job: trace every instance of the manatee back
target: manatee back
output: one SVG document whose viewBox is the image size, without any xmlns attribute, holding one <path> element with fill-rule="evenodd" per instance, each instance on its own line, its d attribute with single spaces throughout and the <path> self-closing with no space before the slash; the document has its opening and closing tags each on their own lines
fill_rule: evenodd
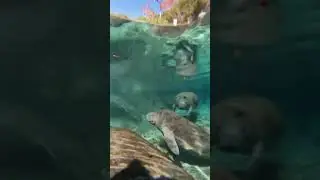
<svg viewBox="0 0 320 180">
<path fill-rule="evenodd" d="M 198 126 L 192 122 L 185 118 L 177 115 L 175 112 L 169 110 L 166 110 L 162 111 L 164 117 L 163 126 L 165 126 L 172 130 L 178 143 L 179 147 L 184 149 L 196 152 L 201 156 L 209 156 L 210 152 L 210 135 L 206 130 L 201 127 Z"/>
</svg>

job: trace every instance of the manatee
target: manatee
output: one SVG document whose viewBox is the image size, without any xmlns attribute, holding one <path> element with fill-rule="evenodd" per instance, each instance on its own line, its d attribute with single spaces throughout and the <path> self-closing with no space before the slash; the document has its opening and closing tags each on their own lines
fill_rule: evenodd
<svg viewBox="0 0 320 180">
<path fill-rule="evenodd" d="M 173 58 L 176 62 L 176 73 L 184 77 L 194 76 L 196 73 L 197 67 L 196 63 L 197 53 L 197 46 L 193 44 L 191 44 L 187 41 L 185 40 L 181 40 L 176 46 L 176 50 Z"/>
<path fill-rule="evenodd" d="M 191 92 L 182 92 L 178 94 L 177 94 L 175 98 L 175 104 L 173 104 L 173 111 L 177 110 L 175 109 L 177 108 L 185 110 L 188 110 L 188 116 L 198 105 L 198 97 L 195 93 Z"/>
<path fill-rule="evenodd" d="M 189 155 L 195 155 L 196 157 L 200 157 L 204 159 L 210 159 L 210 134 L 209 129 L 202 128 L 198 126 L 192 122 L 184 118 L 179 116 L 173 111 L 165 109 L 163 109 L 157 112 L 151 112 L 146 115 L 148 122 L 155 126 L 162 132 L 167 146 L 173 154 L 173 155 L 178 156 L 182 151 L 192 153 Z"/>
<path fill-rule="evenodd" d="M 282 128 L 282 120 L 279 112 L 274 103 L 267 99 L 262 97 L 252 96 L 243 96 L 241 97 L 236 97 L 227 99 L 222 101 L 213 107 L 211 111 L 211 121 L 215 138 L 214 141 L 217 146 L 221 151 L 251 155 L 255 158 L 259 158 L 262 152 L 274 146 L 274 144 L 279 138 Z"/>
<path fill-rule="evenodd" d="M 196 57 L 195 57 L 197 54 L 197 46 L 195 44 L 191 44 L 189 41 L 185 40 L 180 40 L 176 45 L 176 52 L 175 59 L 177 60 L 178 64 L 185 63 L 187 63 L 184 61 L 188 61 L 193 64 L 196 62 Z M 185 53 L 183 54 L 176 54 L 178 53 Z"/>
<path fill-rule="evenodd" d="M 193 44 L 192 44 L 186 40 L 181 40 L 178 42 L 167 42 L 166 45 L 171 46 L 172 46 L 173 50 L 169 53 L 167 52 L 161 55 L 162 61 L 162 65 L 167 67 L 174 68 L 177 74 L 183 77 L 188 77 L 193 76 L 196 74 L 197 68 L 197 63 L 196 65 L 197 59 L 197 45 Z M 175 66 L 169 65 L 170 60 L 174 60 L 175 64 Z"/>
<path fill-rule="evenodd" d="M 110 133 L 111 138 L 110 145 L 110 179 L 115 175 L 127 167 L 133 160 L 137 159 L 148 169 L 151 176 L 156 177 L 163 176 L 178 180 L 194 180 L 192 176 L 187 173 L 184 169 L 178 165 L 150 143 L 134 132 L 128 129 L 120 128 L 111 128 Z"/>
</svg>

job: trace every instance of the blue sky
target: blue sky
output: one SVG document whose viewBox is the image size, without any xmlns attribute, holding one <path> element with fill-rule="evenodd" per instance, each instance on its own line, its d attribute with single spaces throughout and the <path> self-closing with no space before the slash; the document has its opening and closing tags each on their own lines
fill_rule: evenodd
<svg viewBox="0 0 320 180">
<path fill-rule="evenodd" d="M 131 18 L 136 18 L 143 15 L 142 9 L 143 9 L 148 2 L 150 6 L 150 7 L 157 12 L 159 12 L 159 8 L 157 2 L 156 4 L 155 0 L 110 0 L 110 11 L 113 13 L 119 13 L 124 14 Z"/>
</svg>

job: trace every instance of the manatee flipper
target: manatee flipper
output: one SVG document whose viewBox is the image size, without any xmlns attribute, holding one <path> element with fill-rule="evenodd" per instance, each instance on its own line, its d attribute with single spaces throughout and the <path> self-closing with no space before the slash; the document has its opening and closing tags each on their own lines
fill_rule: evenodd
<svg viewBox="0 0 320 180">
<path fill-rule="evenodd" d="M 193 65 L 195 62 L 195 60 L 194 55 L 191 55 L 190 60 L 190 61 Z"/>
<path fill-rule="evenodd" d="M 193 50 L 190 46 L 189 42 L 187 40 L 184 40 L 180 41 L 182 47 L 186 50 L 191 53 L 193 53 Z"/>
<path fill-rule="evenodd" d="M 251 161 L 249 165 L 249 167 L 253 167 L 260 158 L 262 153 L 263 153 L 264 147 L 263 143 L 261 141 L 259 142 L 253 146 L 252 157 L 251 156 Z"/>
<path fill-rule="evenodd" d="M 172 107 L 172 108 L 175 113 L 176 109 L 176 104 L 173 104 Z"/>
<path fill-rule="evenodd" d="M 252 153 L 252 157 L 255 159 L 257 159 L 261 157 L 261 153 L 263 152 L 264 146 L 262 142 L 261 141 L 259 142 L 258 143 L 254 145 Z"/>
<path fill-rule="evenodd" d="M 194 107 L 190 106 L 188 111 L 187 114 L 190 115 L 193 109 L 193 108 Z"/>
<path fill-rule="evenodd" d="M 175 139 L 175 137 L 172 131 L 166 127 L 163 127 L 162 130 L 164 137 L 164 139 L 168 147 L 171 151 L 173 154 L 178 155 L 179 155 L 179 148 Z"/>
<path fill-rule="evenodd" d="M 195 96 L 193 98 L 193 102 L 195 106 L 198 106 L 199 103 L 198 98 L 199 97 Z"/>
</svg>

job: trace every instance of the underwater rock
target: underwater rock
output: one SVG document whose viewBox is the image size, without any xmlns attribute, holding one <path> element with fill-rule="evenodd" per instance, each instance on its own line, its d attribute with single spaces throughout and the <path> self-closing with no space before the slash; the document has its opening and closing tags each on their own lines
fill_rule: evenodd
<svg viewBox="0 0 320 180">
<path fill-rule="evenodd" d="M 214 142 L 221 151 L 233 153 L 238 153 L 252 155 L 253 163 L 257 159 L 259 159 L 263 152 L 267 151 L 273 148 L 280 137 L 282 129 L 282 121 L 280 113 L 273 102 L 263 97 L 249 96 L 243 96 L 241 97 L 230 98 L 222 101 L 213 107 L 211 113 L 211 119 L 214 135 Z"/>
<path fill-rule="evenodd" d="M 190 115 L 191 112 L 197 107 L 199 102 L 198 101 L 198 97 L 195 93 L 191 92 L 182 92 L 178 94 L 177 94 L 175 98 L 175 102 L 173 106 L 173 111 L 177 110 L 175 109 L 177 108 L 185 110 L 186 110 L 189 112 L 186 114 Z"/>
<path fill-rule="evenodd" d="M 179 159 L 184 162 L 188 162 L 190 164 L 196 164 L 209 163 L 208 160 L 210 160 L 210 134 L 209 130 L 200 127 L 188 120 L 183 117 L 178 116 L 176 113 L 170 110 L 163 109 L 157 112 L 151 112 L 146 115 L 148 122 L 155 126 L 162 131 L 166 144 L 172 153 Z M 192 156 L 185 156 L 190 155 Z"/>
<path fill-rule="evenodd" d="M 151 144 L 145 140 L 137 134 L 130 130 L 121 128 L 111 128 L 110 133 L 111 140 L 110 145 L 110 178 L 124 169 L 135 159 L 139 160 L 149 171 L 151 176 L 154 177 L 164 176 L 179 180 L 193 180 L 192 176 L 190 176 L 187 172 L 177 165 L 164 154 L 157 149 Z"/>
</svg>

